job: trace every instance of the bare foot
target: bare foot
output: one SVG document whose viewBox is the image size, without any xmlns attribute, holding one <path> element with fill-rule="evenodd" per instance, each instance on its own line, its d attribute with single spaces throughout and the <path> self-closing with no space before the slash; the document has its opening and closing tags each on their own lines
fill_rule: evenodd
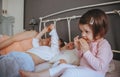
<svg viewBox="0 0 120 77">
<path fill-rule="evenodd" d="M 19 72 L 21 77 L 35 77 L 33 73 L 31 72 L 20 70 Z"/>
</svg>

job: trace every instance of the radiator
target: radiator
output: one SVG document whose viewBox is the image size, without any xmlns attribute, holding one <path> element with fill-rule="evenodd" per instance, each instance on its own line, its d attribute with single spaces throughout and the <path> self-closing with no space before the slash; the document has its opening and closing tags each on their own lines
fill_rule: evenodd
<svg viewBox="0 0 120 77">
<path fill-rule="evenodd" d="M 15 21 L 14 17 L 10 16 L 9 17 L 1 16 L 0 17 L 0 34 L 11 35 L 9 36 L 13 35 L 13 29 L 14 19 Z"/>
</svg>

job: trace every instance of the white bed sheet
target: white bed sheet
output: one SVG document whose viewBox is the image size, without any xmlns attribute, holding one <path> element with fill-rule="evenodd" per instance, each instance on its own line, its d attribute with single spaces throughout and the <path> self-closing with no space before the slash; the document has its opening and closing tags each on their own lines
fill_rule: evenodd
<svg viewBox="0 0 120 77">
<path fill-rule="evenodd" d="M 116 60 L 114 60 L 115 68 L 116 69 L 106 74 L 106 77 L 120 77 L 120 61 Z M 40 64 L 35 67 L 35 71 L 41 71 L 49 68 L 53 65 L 48 62 L 46 62 L 41 64 Z"/>
</svg>

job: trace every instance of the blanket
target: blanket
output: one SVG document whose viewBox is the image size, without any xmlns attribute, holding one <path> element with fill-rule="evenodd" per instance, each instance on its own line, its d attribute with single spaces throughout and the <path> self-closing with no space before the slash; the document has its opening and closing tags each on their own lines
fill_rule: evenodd
<svg viewBox="0 0 120 77">
<path fill-rule="evenodd" d="M 35 67 L 34 68 L 34 63 L 31 57 L 27 54 L 23 52 L 13 52 L 9 53 L 10 54 L 0 56 L 0 77 L 20 77 L 19 70 L 34 71 Z"/>
</svg>

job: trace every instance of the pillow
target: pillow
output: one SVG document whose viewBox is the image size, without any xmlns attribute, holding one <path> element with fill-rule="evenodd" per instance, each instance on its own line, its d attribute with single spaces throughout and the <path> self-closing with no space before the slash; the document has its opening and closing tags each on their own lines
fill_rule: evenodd
<svg viewBox="0 0 120 77">
<path fill-rule="evenodd" d="M 115 65 L 114 60 L 112 60 L 109 65 L 109 68 L 107 72 L 109 72 L 109 73 L 115 70 Z"/>
<path fill-rule="evenodd" d="M 109 73 L 115 70 L 115 65 L 114 60 L 112 60 L 109 65 L 108 71 L 106 72 L 110 72 Z M 120 51 L 114 50 L 111 51 L 114 52 L 118 52 Z"/>
<path fill-rule="evenodd" d="M 109 68 L 107 72 L 109 72 L 109 73 L 115 70 L 115 65 L 114 60 L 112 60 L 109 65 Z M 120 51 L 116 50 L 112 50 L 112 52 L 116 52 L 117 53 L 118 52 L 119 54 Z"/>
<path fill-rule="evenodd" d="M 74 49 L 72 50 L 67 50 L 61 51 L 61 53 L 57 55 L 50 60 L 50 63 L 54 63 L 60 60 L 60 59 L 64 59 L 67 63 L 77 65 L 79 65 L 79 61 L 80 61 L 79 57 L 76 55 L 76 51 Z"/>
</svg>

